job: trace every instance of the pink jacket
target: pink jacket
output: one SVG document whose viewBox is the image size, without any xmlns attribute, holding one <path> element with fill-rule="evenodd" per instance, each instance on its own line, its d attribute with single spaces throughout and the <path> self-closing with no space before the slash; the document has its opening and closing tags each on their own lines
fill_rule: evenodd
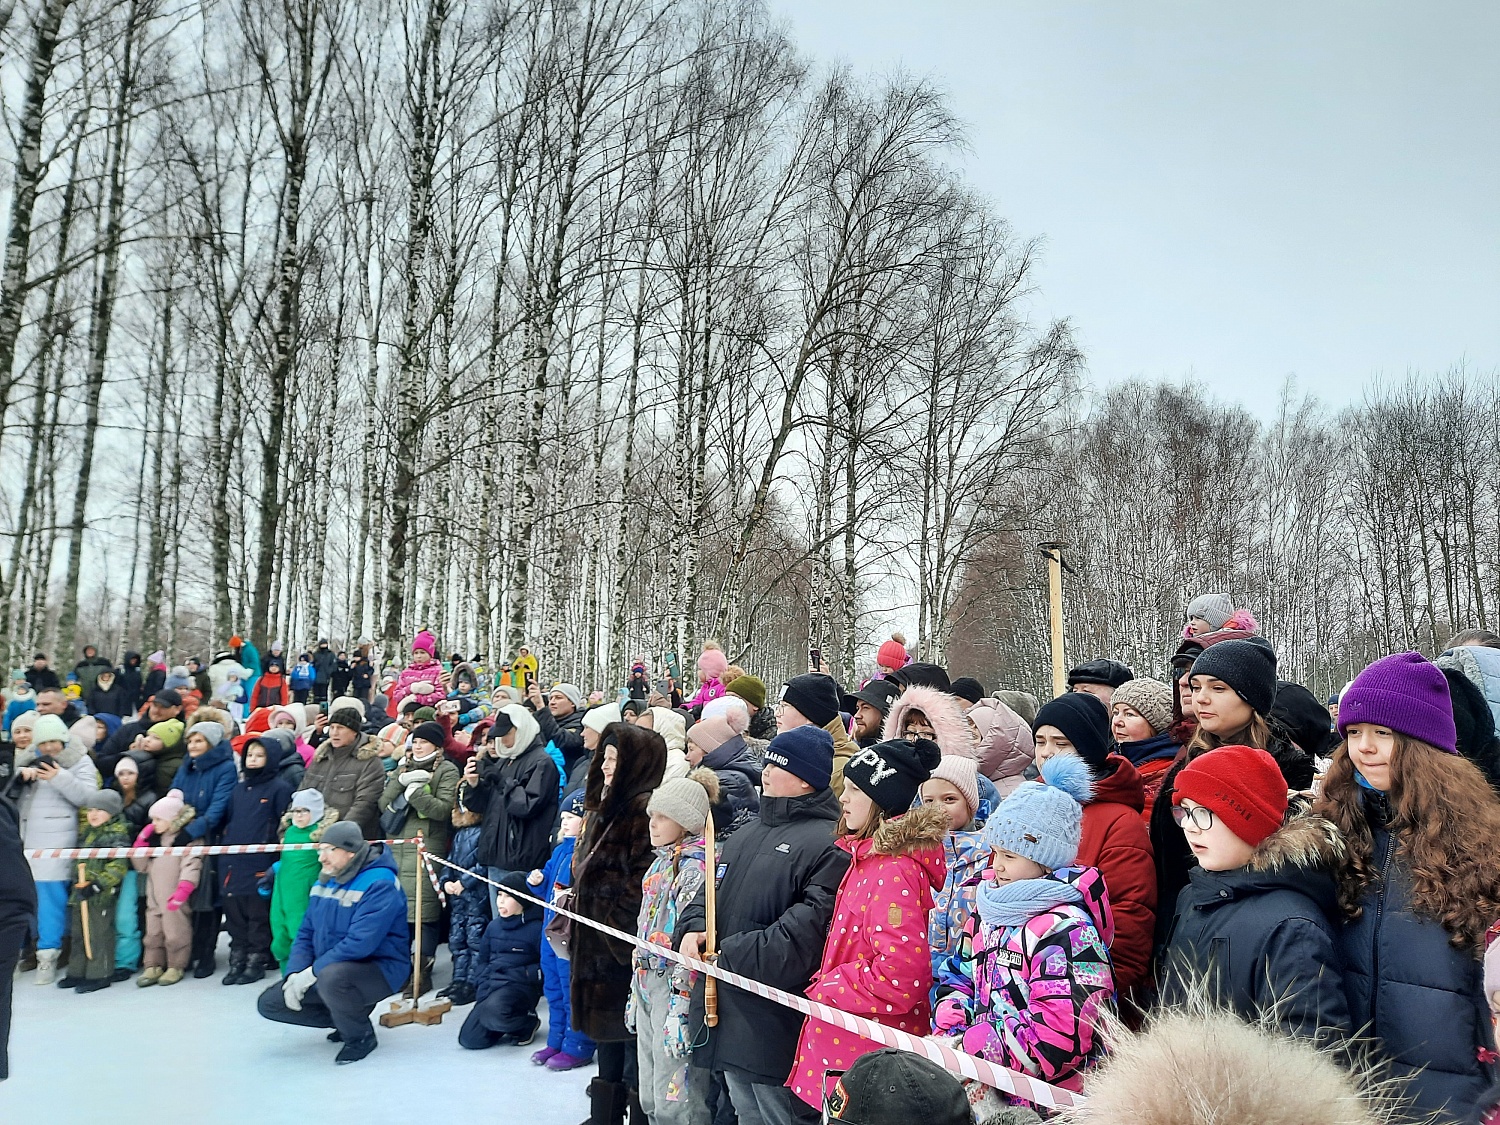
<svg viewBox="0 0 1500 1125">
<path fill-rule="evenodd" d="M 424 682 L 430 684 L 433 690 L 415 695 L 424 706 L 432 706 L 448 697 L 442 664 L 434 659 L 420 665 L 410 664 L 400 672 L 390 694 L 390 706 L 392 714 L 399 714 L 399 707 L 408 695 L 413 694 L 413 685 Z"/>
<path fill-rule="evenodd" d="M 703 705 L 725 695 L 726 691 L 725 685 L 718 678 L 712 678 L 702 683 L 696 694 L 685 705 L 687 709 Z"/>
<path fill-rule="evenodd" d="M 934 892 L 943 887 L 946 875 L 943 842 L 949 826 L 946 812 L 934 806 L 924 806 L 884 823 L 872 838 L 855 841 L 845 838 L 837 844 L 852 854 L 852 862 L 841 883 L 821 966 L 806 994 L 813 1000 L 922 1037 L 930 1032 L 932 970 L 927 921 L 934 904 Z M 859 1057 L 883 1045 L 810 1017 L 805 1021 L 788 1086 L 807 1104 L 821 1110 L 824 1074 L 830 1070 L 845 1070 Z"/>
</svg>

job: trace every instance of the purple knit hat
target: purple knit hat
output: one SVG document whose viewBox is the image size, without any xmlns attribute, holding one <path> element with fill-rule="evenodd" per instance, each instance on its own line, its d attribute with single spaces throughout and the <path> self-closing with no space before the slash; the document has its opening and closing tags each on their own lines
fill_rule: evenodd
<svg viewBox="0 0 1500 1125">
<path fill-rule="evenodd" d="M 1338 731 L 1343 736 L 1349 726 L 1357 724 L 1376 724 L 1453 754 L 1458 754 L 1456 729 L 1448 685 L 1442 671 L 1416 651 L 1389 655 L 1369 665 L 1345 691 L 1339 702 Z"/>
</svg>

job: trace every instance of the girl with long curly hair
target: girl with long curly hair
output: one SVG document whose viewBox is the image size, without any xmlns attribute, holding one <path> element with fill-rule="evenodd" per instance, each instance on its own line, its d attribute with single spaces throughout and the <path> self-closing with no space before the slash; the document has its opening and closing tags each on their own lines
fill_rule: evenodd
<svg viewBox="0 0 1500 1125">
<path fill-rule="evenodd" d="M 1334 757 L 1314 811 L 1336 824 L 1345 841 L 1345 857 L 1338 871 L 1340 902 L 1348 919 L 1339 936 L 1353 1025 L 1366 1028 L 1395 1075 L 1411 1076 L 1407 1092 L 1418 1112 L 1441 1122 L 1472 1121 L 1478 1099 L 1497 1078 L 1494 1030 L 1481 979 L 1485 934 L 1500 915 L 1500 803 L 1476 766 L 1458 755 L 1451 699 L 1443 673 L 1416 652 L 1389 655 L 1366 668 L 1340 700 L 1339 731 L 1346 739 Z"/>
</svg>

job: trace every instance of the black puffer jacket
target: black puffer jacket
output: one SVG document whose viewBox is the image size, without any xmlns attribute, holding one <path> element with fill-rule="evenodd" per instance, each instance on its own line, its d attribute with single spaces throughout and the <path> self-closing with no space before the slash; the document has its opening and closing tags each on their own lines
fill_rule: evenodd
<svg viewBox="0 0 1500 1125">
<path fill-rule="evenodd" d="M 736 830 L 718 854 L 718 963 L 724 968 L 794 994 L 803 994 L 820 965 L 839 886 L 851 859 L 833 840 L 841 806 L 829 788 L 816 793 L 794 798 L 761 797 L 759 816 Z M 735 988 L 719 989 L 719 1022 L 693 1056 L 694 1065 L 715 1070 L 730 1070 L 756 1083 L 784 1084 L 792 1069 L 804 1017 L 795 1011 Z M 704 897 L 702 893 L 680 916 L 675 938 L 706 929 Z M 702 1018 L 702 984 L 694 993 L 691 1026 L 699 1026 Z"/>
<path fill-rule="evenodd" d="M 143 680 L 141 670 L 142 656 L 133 650 L 126 652 L 118 673 L 118 681 L 124 689 L 127 703 L 127 714 L 134 712 L 143 700 Z"/>
<path fill-rule="evenodd" d="M 555 764 L 545 750 L 546 738 L 538 734 L 527 748 L 514 758 L 500 758 L 486 752 L 479 760 L 479 785 L 472 789 L 461 785 L 460 797 L 466 807 L 483 814 L 477 855 L 479 863 L 509 870 L 529 871 L 543 867 L 552 853 L 551 833 L 558 813 L 559 775 Z"/>
<path fill-rule="evenodd" d="M 719 779 L 721 799 L 728 803 L 732 815 L 742 811 L 757 812 L 759 805 L 759 796 L 757 790 L 761 780 L 761 772 L 750 759 L 743 736 L 736 734 L 713 751 L 704 755 L 701 764 L 715 772 Z"/>
<path fill-rule="evenodd" d="M 1172 796 L 1177 776 L 1186 765 L 1180 761 L 1168 771 L 1152 807 L 1149 830 L 1157 876 L 1158 902 L 1164 906 L 1157 911 L 1155 945 L 1158 956 L 1166 940 L 1173 915 L 1164 905 L 1175 903 L 1179 893 L 1188 882 L 1189 872 L 1196 866 L 1183 833 L 1172 819 Z M 1311 787 L 1313 777 L 1312 756 L 1296 746 L 1276 722 L 1270 722 L 1271 735 L 1266 749 L 1277 763 L 1290 790 L 1305 790 Z M 1233 738 L 1224 744 L 1235 744 Z"/>
<path fill-rule="evenodd" d="M 1417 916 L 1412 910 L 1410 874 L 1388 827 L 1391 812 L 1386 794 L 1366 789 L 1363 808 L 1373 836 L 1372 865 L 1381 877 L 1364 896 L 1361 916 L 1341 928 L 1339 945 L 1344 961 L 1345 989 L 1354 1026 L 1368 1026 L 1395 1076 L 1411 1078 L 1406 1093 L 1421 1114 L 1437 1113 L 1440 1123 L 1477 1121 L 1476 1104 L 1497 1078 L 1496 1066 L 1479 1058 L 1493 1058 L 1495 1041 L 1490 1013 L 1483 992 L 1482 962 L 1473 951 L 1453 948 L 1446 931 L 1437 920 Z"/>
<path fill-rule="evenodd" d="M 1213 872 L 1196 867 L 1179 896 L 1160 975 L 1162 1000 L 1169 1005 L 1184 1001 L 1190 984 L 1204 978 L 1213 996 L 1251 1023 L 1273 1009 L 1287 1034 L 1331 1044 L 1347 1038 L 1353 1029 L 1343 987 L 1336 935 L 1343 919 L 1338 904 L 1334 871 L 1344 852 L 1337 827 L 1321 817 L 1305 816 L 1292 819 L 1257 848 L 1247 866 L 1233 871 Z"/>
</svg>

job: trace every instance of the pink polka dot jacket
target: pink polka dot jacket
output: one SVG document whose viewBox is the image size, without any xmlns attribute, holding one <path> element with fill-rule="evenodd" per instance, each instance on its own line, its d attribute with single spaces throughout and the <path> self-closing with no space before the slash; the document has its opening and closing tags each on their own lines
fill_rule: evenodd
<svg viewBox="0 0 1500 1125">
<path fill-rule="evenodd" d="M 840 885 L 821 967 L 806 993 L 812 1000 L 921 1036 L 930 1032 L 932 968 L 928 928 L 935 892 L 943 887 L 947 873 L 943 845 L 949 826 L 946 812 L 935 806 L 922 806 L 883 824 L 870 839 L 837 841 L 840 848 L 849 851 L 853 860 Z M 846 1070 L 861 1055 L 881 1048 L 878 1043 L 809 1017 L 804 1023 L 793 1071 L 787 1083 L 802 1101 L 821 1110 L 824 1074 L 830 1070 Z"/>
</svg>

